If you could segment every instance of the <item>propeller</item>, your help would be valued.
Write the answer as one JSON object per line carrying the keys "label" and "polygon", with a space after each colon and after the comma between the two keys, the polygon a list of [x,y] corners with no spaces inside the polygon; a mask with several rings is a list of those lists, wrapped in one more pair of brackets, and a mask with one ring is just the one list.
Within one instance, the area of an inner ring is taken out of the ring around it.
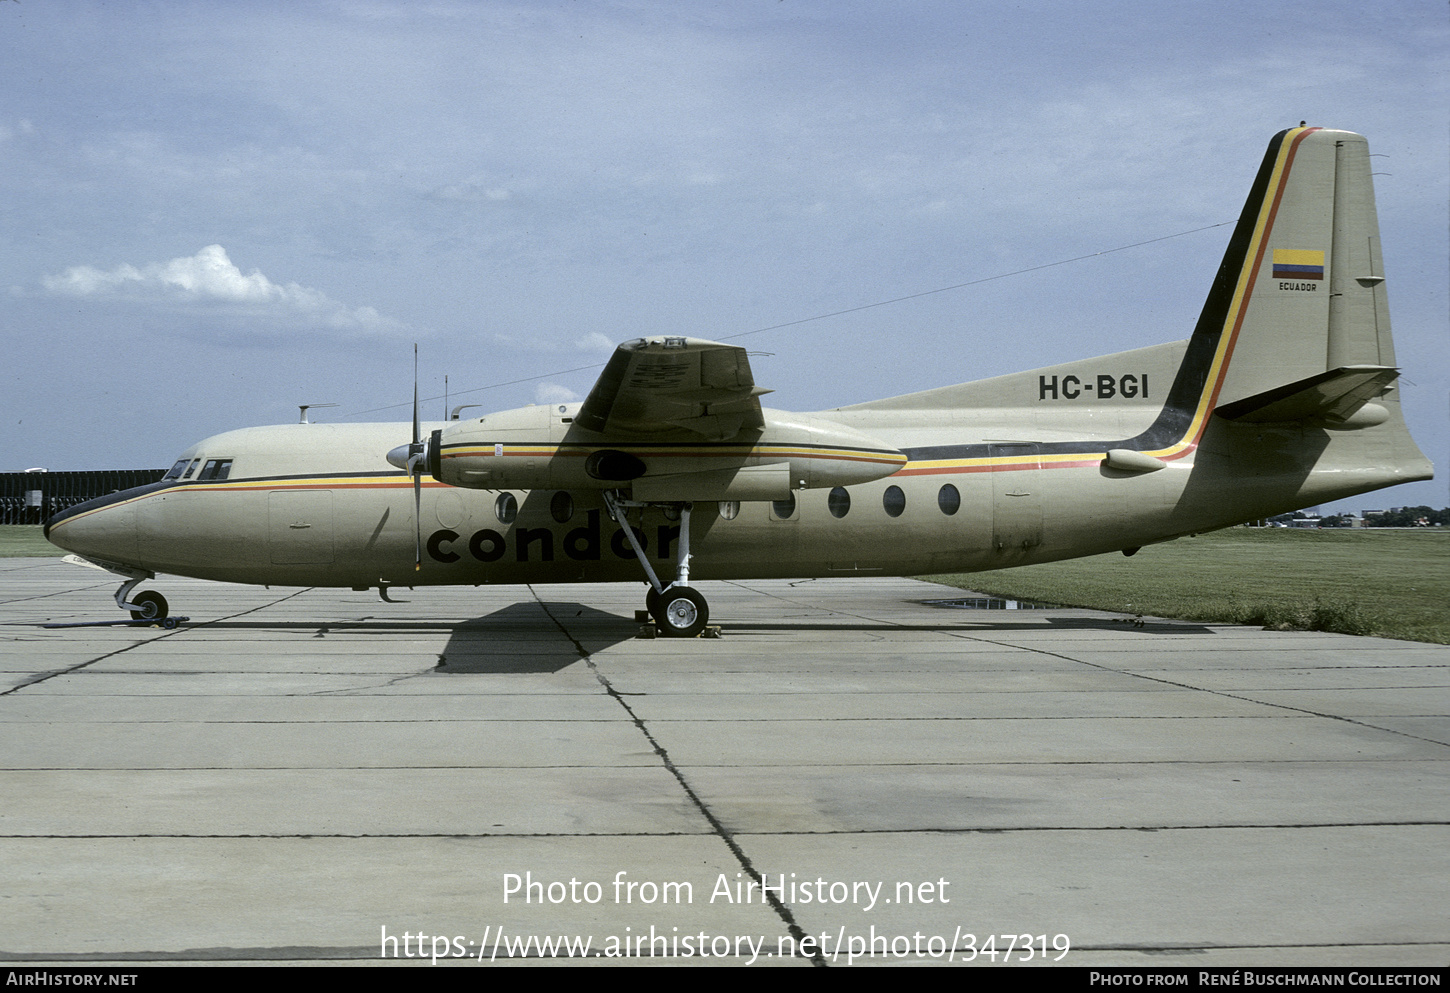
{"label": "propeller", "polygon": [[414,348],[415,356],[413,409],[412,424],[412,440],[410,444],[407,466],[413,480],[415,511],[415,571],[421,571],[421,471],[426,461],[425,447],[420,438],[420,429],[418,387],[418,352],[416,342]]}
{"label": "propeller", "polygon": [[421,438],[418,390],[418,350],[415,342],[414,351],[414,388],[411,443],[405,446],[398,446],[387,453],[386,460],[395,467],[406,470],[412,477],[414,493],[415,547],[415,571],[421,571],[422,544],[421,539],[421,474],[427,463],[427,444]]}

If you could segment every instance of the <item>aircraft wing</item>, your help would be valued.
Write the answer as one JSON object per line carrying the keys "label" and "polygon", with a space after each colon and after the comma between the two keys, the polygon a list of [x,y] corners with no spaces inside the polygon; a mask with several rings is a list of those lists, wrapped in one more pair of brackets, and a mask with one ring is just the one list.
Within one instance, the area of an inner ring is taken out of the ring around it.
{"label": "aircraft wing", "polygon": [[679,428],[719,442],[765,425],[758,397],[771,391],[756,387],[744,348],[700,339],[671,336],[635,339],[619,345],[573,420],[577,426],[606,435],[652,434]]}

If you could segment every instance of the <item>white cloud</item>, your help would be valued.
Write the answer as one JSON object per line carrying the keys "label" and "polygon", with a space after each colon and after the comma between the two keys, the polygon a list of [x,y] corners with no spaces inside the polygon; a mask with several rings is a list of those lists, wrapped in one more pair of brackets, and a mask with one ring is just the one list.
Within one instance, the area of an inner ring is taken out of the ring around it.
{"label": "white cloud", "polygon": [[447,185],[439,188],[431,194],[438,199],[465,202],[492,201],[501,201],[510,199],[513,194],[509,187],[490,181],[486,175],[479,174],[469,177],[461,182]]}
{"label": "white cloud", "polygon": [[597,331],[591,331],[567,342],[557,335],[541,332],[528,336],[495,332],[487,334],[484,338],[496,346],[513,351],[552,354],[575,352],[596,353],[612,353],[616,346],[617,341]]}
{"label": "white cloud", "polygon": [[0,124],[0,142],[8,140],[16,136],[18,127],[18,133],[23,134],[31,134],[34,130],[32,123],[27,119],[22,118],[18,122],[15,129],[5,124]]}
{"label": "white cloud", "polygon": [[120,296],[188,301],[205,301],[264,308],[273,313],[278,311],[335,329],[387,330],[399,327],[398,323],[382,316],[373,307],[349,307],[318,290],[294,283],[276,284],[258,270],[244,275],[228,256],[222,245],[209,245],[195,255],[137,267],[124,263],[109,271],[87,266],[72,267],[59,275],[44,277],[43,284],[49,292],[81,297]]}
{"label": "white cloud", "polygon": [[554,383],[544,382],[538,384],[535,389],[535,402],[542,404],[559,404],[575,402],[580,399],[579,395],[567,387]]}
{"label": "white cloud", "polygon": [[596,331],[589,333],[575,341],[575,347],[582,351],[613,351],[616,343],[602,333]]}

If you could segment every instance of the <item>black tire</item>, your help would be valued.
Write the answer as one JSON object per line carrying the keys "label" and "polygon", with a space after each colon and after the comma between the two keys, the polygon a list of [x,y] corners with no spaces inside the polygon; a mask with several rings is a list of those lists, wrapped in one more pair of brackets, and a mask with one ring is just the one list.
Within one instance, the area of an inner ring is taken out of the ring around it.
{"label": "black tire", "polygon": [[145,591],[132,598],[132,602],[138,605],[139,609],[132,609],[130,613],[133,620],[160,621],[168,616],[168,603],[162,595],[153,591]]}
{"label": "black tire", "polygon": [[669,637],[695,637],[701,633],[708,622],[709,613],[706,599],[697,591],[687,587],[676,587],[665,592],[660,598],[660,609],[654,613],[661,633]]}
{"label": "black tire", "polygon": [[658,621],[660,621],[660,599],[661,595],[652,585],[647,588],[646,601],[646,608],[650,615]]}

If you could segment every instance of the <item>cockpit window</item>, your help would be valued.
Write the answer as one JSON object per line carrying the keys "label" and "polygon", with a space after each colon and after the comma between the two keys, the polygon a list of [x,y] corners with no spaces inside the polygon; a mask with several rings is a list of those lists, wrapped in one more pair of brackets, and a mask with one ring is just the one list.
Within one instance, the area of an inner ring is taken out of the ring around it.
{"label": "cockpit window", "polygon": [[183,459],[176,462],[164,476],[162,480],[172,480],[180,478],[183,471],[191,462],[187,459]]}
{"label": "cockpit window", "polygon": [[201,463],[201,459],[193,459],[185,471],[181,478],[184,479],[189,479],[195,472],[198,467]]}
{"label": "cockpit window", "polygon": [[220,481],[228,477],[233,460],[209,459],[198,477],[198,481]]}

